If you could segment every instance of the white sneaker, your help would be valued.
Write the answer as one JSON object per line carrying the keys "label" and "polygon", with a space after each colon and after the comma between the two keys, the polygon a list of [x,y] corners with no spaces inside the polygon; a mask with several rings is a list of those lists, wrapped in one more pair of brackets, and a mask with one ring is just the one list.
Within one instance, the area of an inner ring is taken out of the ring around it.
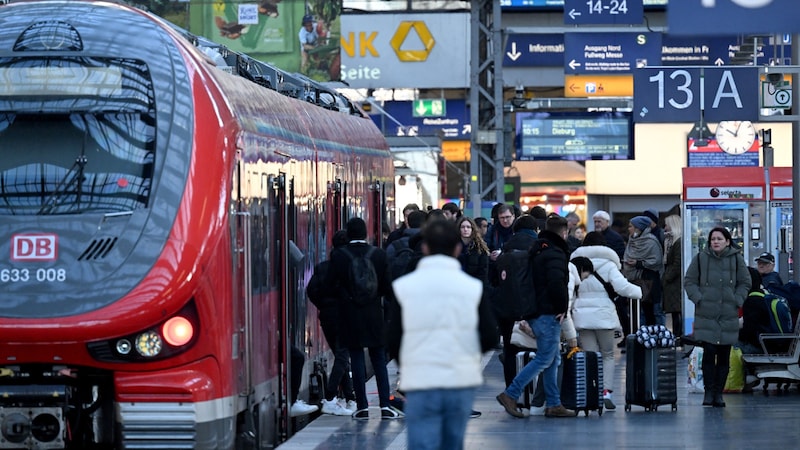
{"label": "white sneaker", "polygon": [[348,400],[350,401],[347,401],[344,407],[344,408],[353,411],[358,411],[357,402],[353,400]]}
{"label": "white sneaker", "polygon": [[290,408],[290,417],[296,417],[309,414],[315,412],[319,409],[318,406],[308,404],[302,400],[298,399]]}
{"label": "white sneaker", "polygon": [[325,414],[335,415],[340,416],[348,416],[352,415],[354,411],[345,408],[335,398],[330,401],[322,399],[322,407],[321,412]]}
{"label": "white sneaker", "polygon": [[546,407],[543,405],[538,407],[534,406],[531,406],[528,416],[544,416]]}

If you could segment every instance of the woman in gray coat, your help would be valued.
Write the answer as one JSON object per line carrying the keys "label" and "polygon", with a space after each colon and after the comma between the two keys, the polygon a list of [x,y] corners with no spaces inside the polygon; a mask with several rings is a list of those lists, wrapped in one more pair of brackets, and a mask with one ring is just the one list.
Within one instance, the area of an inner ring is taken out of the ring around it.
{"label": "woman in gray coat", "polygon": [[750,275],[739,248],[731,246],[731,236],[728,230],[722,227],[715,227],[710,232],[708,238],[709,247],[701,251],[693,258],[684,278],[684,285],[688,298],[695,304],[694,340],[701,342],[704,349],[702,367],[705,389],[703,406],[725,407],[722,394],[728,373],[731,346],[737,342],[739,328],[738,311],[747,296],[751,283]]}

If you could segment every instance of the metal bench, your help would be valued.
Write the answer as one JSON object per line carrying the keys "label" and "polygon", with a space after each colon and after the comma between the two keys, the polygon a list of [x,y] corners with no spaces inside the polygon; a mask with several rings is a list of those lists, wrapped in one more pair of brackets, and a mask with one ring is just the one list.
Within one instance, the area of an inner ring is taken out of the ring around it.
{"label": "metal bench", "polygon": [[[775,380],[800,381],[800,326],[797,322],[800,318],[800,313],[795,322],[795,331],[791,334],[763,334],[758,337],[764,354],[747,354],[743,355],[743,360],[757,378],[770,381]],[[768,353],[766,343],[770,341],[775,342],[789,342],[789,346],[787,352],[783,353]]]}

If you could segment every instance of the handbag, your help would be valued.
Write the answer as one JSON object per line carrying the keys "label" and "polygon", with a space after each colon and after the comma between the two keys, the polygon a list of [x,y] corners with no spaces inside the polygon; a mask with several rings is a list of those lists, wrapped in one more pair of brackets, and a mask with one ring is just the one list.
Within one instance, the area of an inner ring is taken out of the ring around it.
{"label": "handbag", "polygon": [[516,346],[529,349],[537,349],[537,342],[535,338],[524,331],[520,328],[520,321],[514,322],[511,335],[510,343]]}
{"label": "handbag", "polygon": [[642,294],[641,302],[648,303],[652,303],[652,297],[651,295],[653,280],[642,279],[641,278],[630,281],[634,285],[640,286]]}

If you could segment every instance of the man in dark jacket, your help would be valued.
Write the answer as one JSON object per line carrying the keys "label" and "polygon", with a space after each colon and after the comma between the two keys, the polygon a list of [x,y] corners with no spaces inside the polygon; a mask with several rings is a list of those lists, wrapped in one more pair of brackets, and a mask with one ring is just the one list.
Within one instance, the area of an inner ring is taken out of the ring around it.
{"label": "man in dark jacket", "polygon": [[[318,317],[326,340],[334,356],[334,362],[329,375],[324,398],[322,402],[322,413],[336,415],[351,415],[355,410],[355,399],[352,380],[350,376],[350,360],[348,348],[340,343],[339,330],[338,298],[333,290],[327,289],[324,283],[330,264],[330,260],[324,260],[317,265],[306,289],[307,297],[318,308]],[[332,237],[333,251],[348,244],[347,235],[345,230],[339,230]],[[344,394],[346,405],[351,406],[353,409],[340,405],[337,396],[340,387]]]}
{"label": "man in dark jacket", "polygon": [[[503,362],[506,387],[510,385],[516,375],[516,353],[522,349],[510,343],[514,320],[503,318],[501,317],[505,315],[503,311],[496,311],[497,315],[497,321],[503,341]],[[517,219],[512,227],[514,232],[510,239],[504,245],[502,250],[506,253],[516,250],[521,250],[528,251],[536,240],[538,235],[535,230],[537,226],[536,219],[528,215],[523,215]],[[499,277],[495,270],[490,276],[492,282],[496,287],[499,283]]]}
{"label": "man in dark jacket", "polygon": [[[389,294],[391,289],[387,276],[387,263],[385,251],[367,244],[367,224],[360,218],[352,218],[347,223],[346,227],[349,243],[340,249],[336,249],[331,256],[330,268],[324,282],[336,293],[339,303],[339,327],[341,343],[349,349],[357,408],[353,415],[354,419],[365,420],[369,419],[368,404],[365,386],[365,370],[364,347],[368,348],[371,362],[375,374],[381,409],[381,418],[386,419],[402,418],[404,414],[390,406],[390,395],[388,375],[386,364],[385,336],[382,297]],[[350,267],[355,263],[356,259],[368,255],[377,279],[377,294],[365,300],[354,301],[355,293],[360,291],[362,287],[352,285]]]}
{"label": "man in dark jacket", "polygon": [[537,338],[538,349],[535,357],[520,371],[506,390],[497,396],[498,401],[511,416],[524,418],[515,401],[521,394],[525,386],[542,372],[546,400],[545,417],[575,417],[575,411],[567,409],[561,404],[557,375],[561,328],[561,323],[568,310],[569,295],[567,286],[569,278],[567,236],[568,229],[566,219],[551,213],[546,222],[545,231],[540,232],[537,243],[534,247],[533,276],[538,309],[537,316],[528,322]]}

